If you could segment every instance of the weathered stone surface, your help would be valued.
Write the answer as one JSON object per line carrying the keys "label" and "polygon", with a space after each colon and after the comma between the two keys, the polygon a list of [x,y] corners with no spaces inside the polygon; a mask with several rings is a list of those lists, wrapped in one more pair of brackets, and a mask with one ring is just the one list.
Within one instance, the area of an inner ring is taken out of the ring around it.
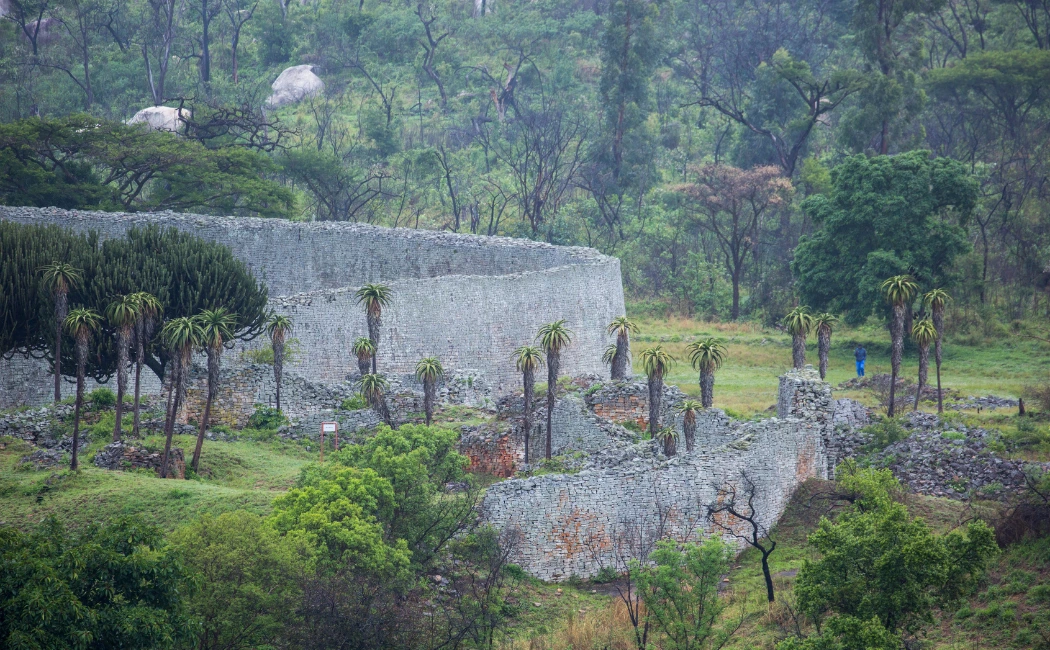
{"label": "weathered stone surface", "polygon": [[314,66],[308,64],[289,67],[283,70],[274,82],[271,87],[274,92],[266,100],[267,105],[275,108],[299,102],[306,98],[315,96],[323,92],[325,87],[324,83],[313,71]]}
{"label": "weathered stone surface", "polygon": [[166,131],[177,133],[183,129],[182,117],[188,118],[191,114],[188,110],[162,106],[151,106],[138,111],[132,118],[128,120],[128,124],[134,124],[145,123],[150,131]]}
{"label": "weathered stone surface", "polygon": [[[135,446],[125,441],[117,441],[107,445],[96,454],[92,463],[97,467],[110,470],[151,469],[159,473],[163,458],[163,450],[154,450],[139,446]],[[168,478],[185,478],[185,471],[184,453],[181,448],[173,447],[169,455]]]}

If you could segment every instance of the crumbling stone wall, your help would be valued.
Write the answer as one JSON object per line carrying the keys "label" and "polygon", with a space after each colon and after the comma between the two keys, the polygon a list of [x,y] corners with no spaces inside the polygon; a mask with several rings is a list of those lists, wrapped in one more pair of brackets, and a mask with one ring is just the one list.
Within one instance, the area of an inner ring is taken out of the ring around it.
{"label": "crumbling stone wall", "polygon": [[[422,356],[438,356],[446,368],[472,368],[484,376],[494,396],[504,395],[517,387],[518,377],[510,358],[515,347],[531,342],[541,324],[563,318],[575,334],[573,343],[562,355],[562,369],[567,374],[605,371],[600,355],[611,340],[604,327],[624,310],[619,261],[587,248],[563,247],[499,237],[485,237],[331,222],[299,223],[276,219],[233,218],[169,213],[110,213],[39,208],[0,207],[0,219],[23,223],[58,224],[78,231],[97,230],[104,237],[119,237],[130,227],[151,224],[179,229],[228,246],[269,287],[272,308],[291,316],[295,325],[291,336],[300,340],[302,353],[297,361],[286,365],[286,375],[334,385],[347,379],[356,363],[349,351],[353,339],[366,334],[365,317],[352,292],[366,282],[383,282],[393,288],[393,302],[384,312],[383,337],[378,360],[383,373],[408,376]],[[20,390],[21,380],[0,384],[0,407],[46,402],[46,369],[42,369],[44,381],[34,381],[40,392]],[[0,378],[12,375],[10,362],[0,360]],[[260,337],[252,345],[264,345]]]}

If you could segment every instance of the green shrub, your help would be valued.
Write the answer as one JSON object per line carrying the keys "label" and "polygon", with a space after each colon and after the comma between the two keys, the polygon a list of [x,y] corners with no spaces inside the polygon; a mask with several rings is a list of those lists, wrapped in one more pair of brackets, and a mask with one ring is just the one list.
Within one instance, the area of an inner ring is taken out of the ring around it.
{"label": "green shrub", "polygon": [[240,436],[249,440],[264,442],[270,441],[276,439],[277,435],[276,428],[267,429],[249,428],[245,428],[240,431]]}
{"label": "green shrub", "polygon": [[966,434],[956,431],[946,431],[942,433],[942,438],[946,439],[951,440],[961,441],[966,439]]}
{"label": "green shrub", "polygon": [[1050,605],[1050,584],[1041,584],[1033,587],[1028,591],[1027,598],[1028,602],[1033,605]]}
{"label": "green shrub", "polygon": [[1027,592],[1035,581],[1036,576],[1028,571],[1020,570],[1012,570],[1006,577],[1004,581],[1006,593],[1015,595]]}
{"label": "green shrub", "polygon": [[882,449],[899,441],[907,437],[908,433],[899,420],[891,418],[885,418],[864,428],[862,431],[869,434],[872,439],[870,446],[876,449]]}
{"label": "green shrub", "polygon": [[584,392],[585,396],[590,396],[595,394],[603,388],[603,384],[599,382],[593,385]]}
{"label": "green shrub", "polygon": [[1030,418],[1020,416],[1016,421],[1016,430],[1004,433],[1004,440],[1008,448],[1015,450],[1043,448],[1050,447],[1050,428]]}
{"label": "green shrub", "polygon": [[113,390],[106,387],[99,387],[92,391],[87,396],[87,401],[90,402],[94,410],[102,410],[115,406],[116,400],[116,395]]}
{"label": "green shrub", "polygon": [[[274,361],[274,356],[272,345],[268,343],[259,348],[241,351],[241,359],[246,362],[251,363],[267,365],[273,365]],[[285,363],[293,363],[299,360],[302,355],[302,346],[300,340],[296,338],[291,338],[286,340],[285,345]]]}
{"label": "green shrub", "polygon": [[250,417],[248,423],[251,428],[275,430],[280,426],[289,424],[288,420],[277,408],[256,404],[254,413]]}
{"label": "green shrub", "polygon": [[610,583],[619,579],[620,575],[612,566],[603,566],[600,570],[592,579],[592,583],[599,584]]}
{"label": "green shrub", "polygon": [[343,400],[340,405],[340,409],[347,411],[359,410],[367,408],[368,406],[364,397],[359,394],[357,394],[349,398]]}

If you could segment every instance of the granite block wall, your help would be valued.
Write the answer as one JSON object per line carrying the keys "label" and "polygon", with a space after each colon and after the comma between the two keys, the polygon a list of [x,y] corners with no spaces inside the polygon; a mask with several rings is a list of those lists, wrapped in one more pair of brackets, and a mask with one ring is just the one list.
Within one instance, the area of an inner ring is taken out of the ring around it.
{"label": "granite block wall", "polygon": [[[393,288],[393,302],[385,312],[378,364],[383,373],[410,374],[421,356],[437,355],[446,367],[475,369],[487,381],[495,397],[513,389],[517,377],[509,357],[516,347],[532,341],[540,324],[563,318],[575,333],[574,342],[563,355],[562,368],[567,375],[606,371],[600,357],[610,339],[603,328],[616,316],[625,313],[619,261],[587,248],[553,246],[531,241],[379,227],[347,223],[299,223],[281,220],[160,213],[110,213],[39,208],[0,207],[0,219],[22,223],[57,224],[80,231],[97,230],[104,237],[119,237],[130,227],[150,224],[173,227],[226,245],[269,286],[272,308],[292,316],[295,326],[291,336],[300,340],[302,355],[286,368],[286,375],[334,385],[346,380],[357,364],[349,351],[351,340],[366,333],[365,315],[352,296],[355,289],[367,282],[384,282]],[[46,381],[38,381],[42,370],[0,359],[0,407],[46,402]]]}

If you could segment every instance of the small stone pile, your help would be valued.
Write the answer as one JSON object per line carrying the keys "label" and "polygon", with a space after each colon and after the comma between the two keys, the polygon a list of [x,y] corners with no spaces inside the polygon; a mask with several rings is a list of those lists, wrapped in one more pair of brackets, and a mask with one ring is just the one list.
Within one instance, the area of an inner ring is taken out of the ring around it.
{"label": "small stone pile", "polygon": [[56,449],[41,449],[22,457],[19,462],[19,465],[24,468],[30,468],[37,471],[46,469],[54,468],[65,462],[63,451]]}
{"label": "small stone pile", "polygon": [[0,436],[11,436],[42,447],[52,447],[60,442],[55,438],[54,423],[56,419],[67,418],[73,414],[74,406],[66,404],[53,404],[46,406],[0,416]]}
{"label": "small stone pile", "polygon": [[990,396],[979,397],[971,396],[948,405],[948,408],[955,410],[968,410],[985,409],[994,410],[1000,408],[1018,408],[1018,400],[1014,399],[988,395]]}
{"label": "small stone pile", "polygon": [[[142,447],[136,447],[124,441],[117,441],[106,446],[95,455],[92,463],[97,467],[111,470],[150,469],[159,473],[162,461],[163,451],[158,451]],[[184,452],[181,448],[173,447],[169,456],[168,473],[168,478],[185,478]]]}

